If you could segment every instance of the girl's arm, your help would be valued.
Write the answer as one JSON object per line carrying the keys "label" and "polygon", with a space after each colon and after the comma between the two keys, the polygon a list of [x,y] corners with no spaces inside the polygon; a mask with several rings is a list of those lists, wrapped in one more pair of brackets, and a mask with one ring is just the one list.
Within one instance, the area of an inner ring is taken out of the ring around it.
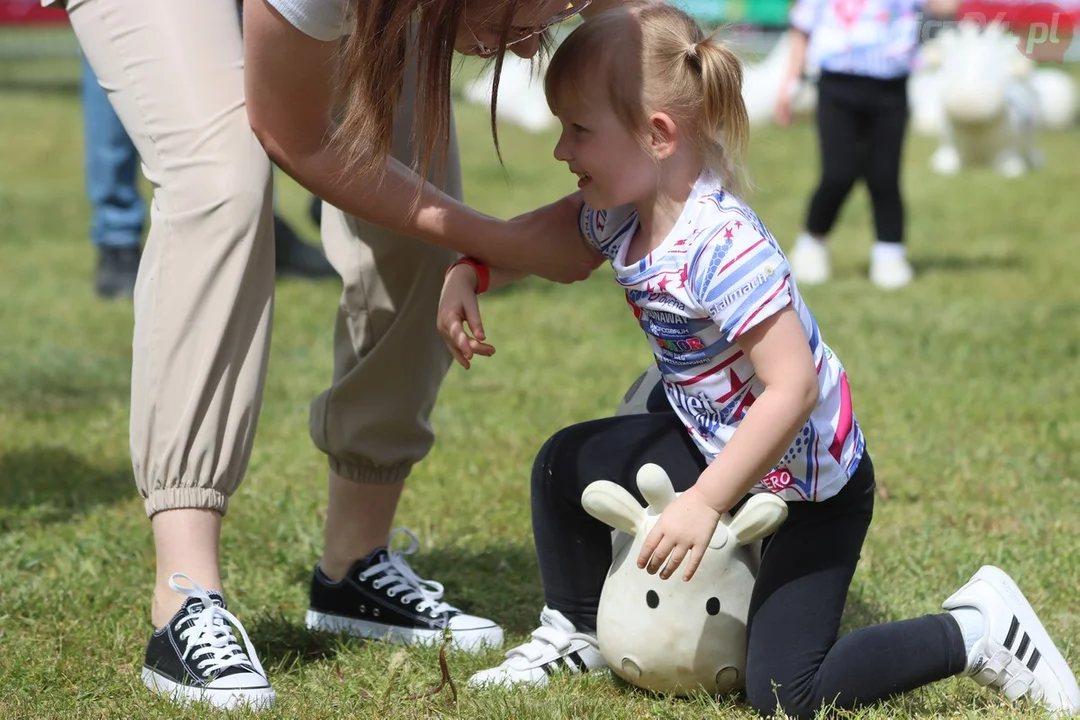
{"label": "girl's arm", "polygon": [[789,32],[789,48],[790,52],[785,77],[785,81],[782,86],[785,90],[789,90],[795,80],[801,78],[805,65],[808,45],[810,34],[792,26]]}
{"label": "girl's arm", "polygon": [[796,311],[789,306],[740,336],[737,341],[753,365],[758,378],[766,389],[751,405],[731,438],[717,457],[701,475],[694,488],[713,509],[720,513],[729,511],[782,457],[816,405],[819,392],[817,372],[806,335]]}
{"label": "girl's arm", "polygon": [[930,15],[939,18],[951,18],[955,16],[961,4],[960,0],[926,0],[925,4],[925,8]]}
{"label": "girl's arm", "polygon": [[[348,213],[365,220],[479,258],[496,265],[534,273],[564,283],[587,277],[591,260],[574,239],[581,202],[580,192],[510,221],[501,221],[469,208],[418,177],[412,170],[393,158],[387,158],[385,176],[381,182],[350,174],[338,151],[328,143],[332,125],[338,43],[316,40],[299,31],[263,0],[247,0],[244,13],[245,87],[247,108],[252,128],[272,160],[310,192]],[[414,213],[412,203],[419,189],[421,198]]]}
{"label": "girl's arm", "polygon": [[638,566],[666,580],[690,556],[683,576],[686,581],[694,575],[722,514],[729,511],[780,459],[811,412],[818,399],[817,373],[805,334],[797,313],[789,305],[736,338],[766,388],[750,407],[720,454],[699,477],[696,483],[667,507],[642,544],[637,561]]}

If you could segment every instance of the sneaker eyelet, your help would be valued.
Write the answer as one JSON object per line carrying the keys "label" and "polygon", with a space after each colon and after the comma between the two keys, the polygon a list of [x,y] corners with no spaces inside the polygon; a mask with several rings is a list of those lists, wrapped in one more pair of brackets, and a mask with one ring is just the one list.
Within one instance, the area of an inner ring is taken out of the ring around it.
{"label": "sneaker eyelet", "polygon": [[395,598],[397,594],[398,593],[394,590],[388,590],[386,594],[388,598]]}

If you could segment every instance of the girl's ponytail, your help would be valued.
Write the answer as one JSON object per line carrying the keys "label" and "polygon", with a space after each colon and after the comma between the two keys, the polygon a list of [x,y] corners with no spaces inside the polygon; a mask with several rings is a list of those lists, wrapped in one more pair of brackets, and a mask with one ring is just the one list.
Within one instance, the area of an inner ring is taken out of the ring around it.
{"label": "girl's ponytail", "polygon": [[688,50],[689,60],[700,73],[702,93],[702,130],[717,139],[709,154],[714,156],[712,161],[721,169],[723,183],[738,194],[743,184],[742,175],[749,138],[749,120],[742,93],[743,71],[741,61],[734,52],[711,36],[692,44]]}

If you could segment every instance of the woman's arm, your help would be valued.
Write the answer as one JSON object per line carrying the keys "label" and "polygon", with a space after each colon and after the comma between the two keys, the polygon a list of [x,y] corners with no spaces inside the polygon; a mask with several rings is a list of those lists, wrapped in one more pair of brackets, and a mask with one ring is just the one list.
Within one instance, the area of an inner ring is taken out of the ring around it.
{"label": "woman's arm", "polygon": [[[272,160],[309,191],[346,212],[370,222],[506,267],[533,272],[549,279],[572,282],[588,276],[591,261],[576,239],[577,218],[581,201],[578,193],[508,222],[475,211],[420,179],[411,169],[393,158],[387,158],[383,182],[350,175],[338,151],[330,144],[338,43],[315,40],[294,27],[263,0],[248,0],[244,12],[246,101],[252,128]],[[412,204],[419,190],[421,194],[414,213]]]}

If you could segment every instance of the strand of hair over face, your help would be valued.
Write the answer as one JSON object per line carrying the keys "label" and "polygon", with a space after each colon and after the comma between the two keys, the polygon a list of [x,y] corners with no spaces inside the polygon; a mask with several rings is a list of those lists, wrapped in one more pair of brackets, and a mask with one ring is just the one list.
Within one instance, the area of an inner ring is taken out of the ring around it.
{"label": "strand of hair over face", "polygon": [[[354,28],[343,44],[339,58],[337,102],[342,109],[331,138],[341,151],[350,173],[366,176],[376,183],[383,177],[386,159],[391,154],[395,117],[411,64],[415,75],[415,106],[411,131],[415,155],[410,163],[421,177],[428,177],[433,167],[444,173],[447,167],[451,122],[451,76],[455,42],[466,4],[463,0],[352,0]],[[495,5],[501,15],[491,107],[493,141],[499,150],[495,122],[499,80],[507,39],[515,9],[522,0],[506,0]],[[421,184],[414,199],[414,210],[420,198]]]}

